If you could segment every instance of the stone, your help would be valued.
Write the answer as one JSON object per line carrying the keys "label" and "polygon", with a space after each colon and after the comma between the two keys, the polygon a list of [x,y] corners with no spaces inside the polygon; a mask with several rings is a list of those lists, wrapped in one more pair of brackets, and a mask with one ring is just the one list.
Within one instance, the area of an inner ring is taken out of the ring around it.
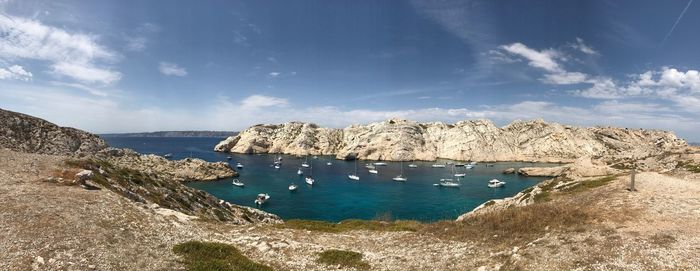
{"label": "stone", "polygon": [[94,175],[93,171],[89,170],[82,170],[75,175],[75,182],[79,184],[84,185],[87,179],[88,180],[94,177]]}
{"label": "stone", "polygon": [[517,171],[516,170],[515,168],[508,168],[502,171],[504,172],[501,173],[506,174],[513,174]]}
{"label": "stone", "polygon": [[580,157],[608,157],[612,158],[639,157],[662,153],[671,149],[687,146],[685,141],[676,137],[672,132],[656,130],[630,129],[607,127],[579,127],[546,122],[542,120],[524,121],[515,121],[503,127],[498,127],[489,120],[471,120],[448,124],[439,122],[423,123],[399,119],[391,119],[386,121],[373,123],[366,125],[352,125],[343,129],[323,128],[311,123],[291,122],[275,125],[268,124],[252,126],[235,136],[227,138],[214,147],[214,151],[238,153],[280,153],[294,155],[335,155],[337,159],[358,159],[400,161],[419,160],[433,160],[440,158],[467,161],[508,161],[573,162]]}

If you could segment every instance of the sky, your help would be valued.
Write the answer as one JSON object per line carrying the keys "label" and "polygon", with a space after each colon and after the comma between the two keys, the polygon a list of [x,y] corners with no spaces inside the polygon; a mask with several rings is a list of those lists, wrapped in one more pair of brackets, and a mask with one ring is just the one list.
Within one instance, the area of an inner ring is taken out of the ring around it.
{"label": "sky", "polygon": [[614,126],[671,130],[688,141],[700,141],[700,34],[700,3],[684,0],[654,1],[478,1],[435,0],[417,1],[221,1],[74,1],[0,0],[0,108],[37,116],[61,125],[101,133],[171,130],[241,130],[253,124],[303,121],[331,127],[363,124],[395,117],[423,121],[457,122],[462,120],[487,118],[502,126],[514,120],[542,119],[564,124],[590,126]]}

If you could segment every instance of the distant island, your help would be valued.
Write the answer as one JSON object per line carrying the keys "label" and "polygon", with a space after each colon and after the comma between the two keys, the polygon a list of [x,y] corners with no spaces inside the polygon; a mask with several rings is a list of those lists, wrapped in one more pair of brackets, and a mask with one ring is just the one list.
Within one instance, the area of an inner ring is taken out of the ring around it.
{"label": "distant island", "polygon": [[693,142],[689,143],[690,145],[695,146],[700,146],[700,142]]}
{"label": "distant island", "polygon": [[129,133],[120,133],[100,134],[100,136],[105,137],[223,137],[235,136],[239,132],[229,131],[157,131],[155,132]]}

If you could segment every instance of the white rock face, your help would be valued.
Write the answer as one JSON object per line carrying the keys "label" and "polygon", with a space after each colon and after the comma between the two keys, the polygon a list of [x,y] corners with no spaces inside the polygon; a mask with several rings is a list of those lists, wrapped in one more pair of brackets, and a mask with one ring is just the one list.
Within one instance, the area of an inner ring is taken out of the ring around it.
{"label": "white rock face", "polygon": [[588,156],[595,157],[603,156],[611,158],[642,157],[687,145],[685,141],[666,131],[602,127],[585,128],[544,122],[543,120],[525,121],[517,121],[500,128],[488,120],[472,120],[449,124],[437,122],[431,123],[419,123],[412,121],[397,119],[391,119],[386,121],[362,125],[354,125],[341,129],[321,128],[314,124],[293,122],[277,125],[257,125],[247,129],[236,136],[227,138],[215,147],[215,151],[239,153],[279,153],[295,155],[336,155],[337,159],[402,160],[434,160],[440,158],[459,160],[488,161],[522,161],[571,162],[579,157]]}

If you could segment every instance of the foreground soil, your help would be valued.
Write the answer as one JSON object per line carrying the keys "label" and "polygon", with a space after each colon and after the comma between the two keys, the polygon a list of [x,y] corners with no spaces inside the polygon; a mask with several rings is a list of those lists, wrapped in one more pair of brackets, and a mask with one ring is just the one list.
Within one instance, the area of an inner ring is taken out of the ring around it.
{"label": "foreground soil", "polygon": [[430,225],[416,232],[374,231],[361,230],[332,233],[287,228],[278,226],[237,226],[218,222],[204,221],[162,208],[136,203],[107,190],[89,190],[76,186],[58,185],[43,180],[60,168],[63,157],[0,150],[0,270],[185,270],[180,258],[171,251],[174,245],[192,240],[211,241],[232,244],[251,260],[270,266],[276,270],[317,270],[342,269],[316,262],[319,253],[332,249],[360,252],[372,270],[668,270],[696,270],[700,264],[700,175],[686,172],[669,174],[646,172],[637,175],[637,192],[626,191],[628,176],[621,176],[604,186],[552,198],[547,204],[561,208],[572,208],[586,215],[585,219],[575,220],[564,227],[546,224],[549,217],[543,214],[544,223],[535,223],[537,228],[527,230],[525,224],[516,235],[493,234],[493,229],[473,230],[466,234],[458,234],[460,225],[449,222]]}

